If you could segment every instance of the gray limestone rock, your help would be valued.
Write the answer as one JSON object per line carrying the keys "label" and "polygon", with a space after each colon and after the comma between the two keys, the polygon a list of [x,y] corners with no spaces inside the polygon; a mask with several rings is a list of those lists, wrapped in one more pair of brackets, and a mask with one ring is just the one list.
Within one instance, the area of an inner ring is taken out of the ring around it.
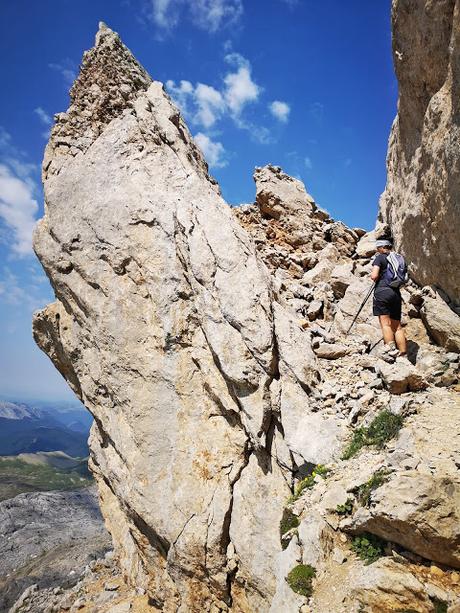
{"label": "gray limestone rock", "polygon": [[[59,115],[47,147],[43,169],[45,212],[34,233],[34,247],[54,288],[57,301],[34,315],[34,337],[95,418],[90,439],[92,469],[98,486],[102,512],[113,538],[119,573],[131,586],[123,605],[136,611],[135,593],[167,613],[265,613],[292,609],[349,613],[363,604],[400,605],[416,582],[408,571],[380,564],[380,575],[350,553],[337,508],[379,469],[391,467],[397,484],[408,470],[421,474],[424,490],[444,500],[439,484],[453,492],[452,466],[456,464],[455,415],[445,408],[455,406],[455,379],[444,378],[445,388],[430,388],[409,362],[397,370],[384,363],[376,383],[374,354],[365,355],[381,337],[369,300],[348,337],[345,333],[370,286],[370,263],[358,258],[370,255],[363,246],[371,238],[334,221],[307,193],[303,184],[272,165],[256,169],[256,203],[239,207],[227,206],[182,118],[159,82],[152,81],[114,32],[101,25],[94,48],[85,54],[80,75],[72,88],[70,109]],[[387,537],[421,552],[423,543],[417,530],[425,515],[422,491],[407,516],[401,496],[379,498],[374,513],[356,509],[356,530],[377,530],[383,517]],[[382,408],[402,409],[381,386],[382,378],[393,393],[408,392],[410,403],[400,435],[382,448],[365,449],[349,461],[340,460],[353,424],[365,427]],[[314,598],[309,604],[286,590],[286,566],[299,560],[318,565]],[[287,504],[295,504],[301,538],[282,554],[279,524]],[[440,560],[440,549],[457,541],[457,527],[444,521],[442,538],[437,541],[429,527],[422,535],[430,541],[423,554]],[[287,501],[297,482],[318,464],[328,464],[327,475],[310,481],[294,503]],[[121,589],[86,595],[88,610],[111,607]],[[429,341],[420,318],[411,327],[423,354]],[[430,527],[443,519],[432,508],[425,517]],[[78,595],[64,592],[61,598],[74,607]],[[94,563],[84,572],[86,580],[102,566]],[[404,522],[405,541],[395,539],[400,522]],[[422,295],[427,307],[437,294],[431,291]],[[323,327],[309,321],[309,314],[322,317]],[[387,586],[402,573],[401,588]],[[459,363],[448,357],[450,373]],[[447,503],[439,509],[451,513]]]}
{"label": "gray limestone rock", "polygon": [[[76,583],[86,564],[97,555],[101,555],[112,546],[110,537],[105,528],[99,509],[95,487],[75,491],[24,493],[10,499],[0,502],[0,610],[7,610],[25,587],[28,594],[37,587],[66,586]],[[72,576],[71,572],[76,568],[80,571]]]}
{"label": "gray limestone rock", "polygon": [[[226,571],[226,548],[231,539],[242,538],[241,545],[250,546],[237,524],[247,520],[253,534],[252,549],[278,540],[278,526],[267,513],[254,513],[270,478],[262,472],[243,478],[253,467],[252,454],[257,452],[260,463],[274,462],[270,470],[272,490],[286,498],[290,489],[270,452],[275,412],[269,388],[278,372],[270,276],[255,252],[251,239],[236,221],[207,170],[207,166],[182,119],[159,83],[150,81],[118,36],[104,26],[97,35],[95,47],[85,54],[81,72],[72,90],[72,105],[53,130],[44,163],[45,216],[34,230],[34,248],[53,284],[57,301],[34,316],[34,336],[39,345],[48,355],[95,418],[90,439],[92,469],[100,491],[102,510],[126,575],[158,601],[187,612],[193,609],[198,585],[202,607],[239,597],[267,610],[275,587],[271,556],[266,557],[256,590],[250,556],[240,552],[241,576],[248,576],[246,587],[232,597],[232,575]],[[119,99],[119,79],[134,80],[128,98]],[[83,106],[91,120],[78,121]],[[67,147],[62,146],[63,129],[66,133]],[[72,264],[63,269],[63,257]]]}
{"label": "gray limestone rock", "polygon": [[431,338],[438,344],[442,346],[449,351],[454,351],[460,354],[460,316],[456,314],[442,298],[439,294],[435,294],[435,297],[425,296],[420,311],[421,317]]}
{"label": "gray limestone rock", "polygon": [[397,247],[408,259],[412,276],[421,285],[432,284],[442,288],[454,301],[460,301],[460,255],[459,244],[460,210],[458,204],[460,189],[460,128],[457,120],[460,79],[458,60],[460,49],[459,5],[457,0],[444,0],[437,2],[430,0],[394,0],[392,14],[394,64],[399,86],[398,112],[391,131],[387,160],[388,175],[386,189],[380,201],[380,219],[390,225]]}
{"label": "gray limestone rock", "polygon": [[427,388],[427,383],[423,375],[406,359],[398,358],[394,364],[390,364],[381,360],[377,363],[378,372],[388,390],[393,394],[400,394],[411,391],[419,391]]}

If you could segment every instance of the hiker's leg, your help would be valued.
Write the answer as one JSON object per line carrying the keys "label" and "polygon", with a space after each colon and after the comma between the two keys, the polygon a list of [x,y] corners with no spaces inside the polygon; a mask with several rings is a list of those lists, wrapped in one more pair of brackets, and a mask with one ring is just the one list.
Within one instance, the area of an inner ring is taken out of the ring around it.
{"label": "hiker's leg", "polygon": [[392,330],[391,320],[389,315],[379,315],[379,321],[383,336],[384,344],[388,344],[395,341],[395,337],[393,329]]}
{"label": "hiker's leg", "polygon": [[397,347],[401,355],[406,355],[407,351],[407,345],[404,331],[401,325],[401,320],[395,320],[391,319],[391,325],[394,335]]}

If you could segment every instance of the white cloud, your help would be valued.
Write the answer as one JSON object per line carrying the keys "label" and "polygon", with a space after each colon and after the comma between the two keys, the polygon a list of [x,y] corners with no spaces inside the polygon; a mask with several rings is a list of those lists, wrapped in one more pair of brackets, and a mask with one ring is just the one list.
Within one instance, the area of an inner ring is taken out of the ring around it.
{"label": "white cloud", "polygon": [[280,121],[286,123],[288,120],[290,112],[290,106],[286,102],[275,100],[269,106],[270,111],[274,117],[275,117]]}
{"label": "white cloud", "polygon": [[168,80],[165,85],[169,93],[175,102],[186,116],[190,116],[191,111],[189,108],[189,102],[194,100],[194,88],[191,82],[185,80],[181,80],[178,86],[173,80]]}
{"label": "white cloud", "polygon": [[[223,82],[220,88],[201,83],[194,85],[189,81],[183,80],[177,84],[172,80],[166,81],[166,87],[175,102],[189,121],[205,130],[212,128],[220,119],[230,118],[239,129],[247,131],[255,142],[263,144],[273,143],[274,139],[267,128],[257,125],[245,118],[243,114],[247,105],[257,102],[263,90],[252,78],[250,62],[240,54],[232,52],[225,56],[226,62],[234,67],[223,76]],[[206,156],[211,166],[218,167],[228,164],[223,158],[224,149],[221,143],[216,143],[202,131],[198,135],[198,141]],[[284,107],[281,111],[286,115]]]}
{"label": "white cloud", "polygon": [[48,126],[52,124],[52,119],[50,115],[41,107],[38,107],[34,109],[34,113],[38,116],[40,120],[44,125]]}
{"label": "white cloud", "polygon": [[242,0],[191,0],[190,5],[193,21],[201,28],[215,32],[223,26],[227,26],[233,24],[239,20],[243,13],[243,7]]}
{"label": "white cloud", "polygon": [[236,53],[231,53],[225,57],[226,61],[237,66],[238,70],[227,74],[224,79],[225,87],[224,96],[228,106],[232,114],[238,116],[248,103],[257,101],[262,90],[252,79],[251,72],[251,65],[244,57]]}
{"label": "white cloud", "polygon": [[47,128],[43,133],[42,131],[42,136],[46,139],[48,139],[50,135],[51,131],[51,126],[53,121],[50,115],[41,107],[34,108],[34,112],[38,117],[43,125],[47,126]]}
{"label": "white cloud", "polygon": [[4,266],[0,272],[0,302],[15,307],[15,313],[20,308],[24,307],[30,312],[42,307],[49,299],[47,295],[49,293],[46,276],[42,273],[40,274],[44,279],[44,283],[40,285],[29,279],[26,274],[21,273],[20,279],[8,266]]}
{"label": "white cloud", "polygon": [[0,295],[3,301],[11,305],[20,305],[27,299],[27,295],[20,286],[17,278],[8,267],[3,267],[2,276],[0,280]]}
{"label": "white cloud", "polygon": [[259,126],[255,124],[240,117],[234,117],[234,120],[237,127],[248,132],[250,136],[252,141],[262,144],[272,144],[276,141],[272,136],[270,130],[263,126]]}
{"label": "white cloud", "polygon": [[224,27],[227,27],[234,24],[239,20],[243,13],[243,5],[242,0],[150,0],[152,12],[151,16],[154,23],[163,30],[170,31],[174,29],[182,18],[189,18],[193,24],[202,29],[213,33]]}
{"label": "white cloud", "polygon": [[[0,218],[12,232],[13,234],[10,240],[10,247],[13,253],[21,257],[32,254],[32,233],[38,211],[38,203],[34,197],[32,181],[29,176],[22,178],[18,173],[14,173],[9,167],[4,164],[0,164]],[[24,167],[21,170],[21,162],[17,162],[18,169],[24,172]]]}
{"label": "white cloud", "polygon": [[166,86],[172,96],[185,115],[190,119],[192,123],[208,128],[212,126],[226,111],[226,107],[224,99],[221,93],[213,87],[202,83],[198,83],[195,88],[189,81],[183,80],[177,86],[173,80],[167,80]]}
{"label": "white cloud", "polygon": [[198,82],[195,87],[188,80],[181,80],[178,86],[173,80],[166,81],[166,86],[172,96],[185,115],[195,124],[208,128],[214,125],[216,121],[226,114],[231,116],[235,119],[236,123],[244,108],[248,103],[257,101],[262,88],[253,81],[251,75],[251,65],[244,57],[236,53],[231,53],[225,57],[226,61],[236,66],[237,72],[228,72],[223,79],[224,85],[220,91],[209,85]]}
{"label": "white cloud", "polygon": [[224,157],[225,155],[225,150],[222,143],[212,141],[210,137],[200,132],[195,135],[194,140],[203,153],[210,167],[214,167],[217,168],[226,166],[227,162]]}
{"label": "white cloud", "polygon": [[10,148],[11,144],[11,136],[1,125],[0,128],[0,149]]}
{"label": "white cloud", "polygon": [[204,127],[208,128],[212,126],[215,122],[225,111],[225,103],[221,93],[211,86],[200,83],[198,83],[195,89],[196,102],[198,107],[198,112],[196,117],[197,123],[201,123]]}
{"label": "white cloud", "polygon": [[306,156],[304,159],[304,163],[307,170],[312,170],[312,162],[310,157]]}
{"label": "white cloud", "polygon": [[177,6],[179,3],[173,0],[152,0],[152,17],[156,25],[164,29],[172,29],[178,24],[178,15]]}
{"label": "white cloud", "polygon": [[71,59],[66,59],[59,63],[49,63],[48,66],[49,68],[58,72],[61,74],[67,86],[71,86],[77,77],[77,73],[75,64]]}

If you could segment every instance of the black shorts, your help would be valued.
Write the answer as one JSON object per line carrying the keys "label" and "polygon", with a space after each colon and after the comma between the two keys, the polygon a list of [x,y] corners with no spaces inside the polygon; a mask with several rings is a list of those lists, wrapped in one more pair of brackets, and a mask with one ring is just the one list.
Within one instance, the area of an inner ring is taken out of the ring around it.
{"label": "black shorts", "polygon": [[390,287],[381,287],[383,288],[378,288],[374,291],[373,308],[373,316],[385,315],[389,315],[391,319],[401,321],[402,301],[400,292]]}

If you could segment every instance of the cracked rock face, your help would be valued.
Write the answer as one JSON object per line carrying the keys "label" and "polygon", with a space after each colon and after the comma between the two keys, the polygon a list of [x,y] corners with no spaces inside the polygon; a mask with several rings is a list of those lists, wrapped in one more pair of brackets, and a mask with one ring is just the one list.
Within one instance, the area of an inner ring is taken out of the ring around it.
{"label": "cracked rock face", "polygon": [[[410,284],[404,290],[404,315],[411,325],[413,362],[396,390],[390,379],[392,367],[375,358],[380,335],[368,301],[349,336],[345,334],[369,287],[370,261],[364,230],[348,228],[318,207],[303,185],[275,166],[255,169],[256,203],[232,209],[224,201],[181,116],[158,82],[152,81],[114,32],[101,24],[94,48],[85,53],[80,74],[71,91],[71,107],[59,115],[44,156],[45,217],[37,224],[33,245],[55,290],[56,301],[34,315],[34,337],[95,418],[90,437],[90,465],[97,482],[103,515],[113,539],[119,567],[128,585],[145,592],[150,606],[168,613],[279,613],[384,611],[429,604],[438,595],[452,603],[458,592],[450,568],[427,595],[410,591],[423,588],[424,566],[428,560],[459,567],[457,522],[451,513],[460,486],[454,474],[459,444],[452,435],[458,421],[458,354],[432,312],[429,294]],[[340,458],[355,429],[368,427],[383,411],[411,415],[398,438],[347,461]],[[388,556],[371,570],[350,551],[350,536],[365,532],[388,539]],[[285,577],[299,561],[317,567],[312,603],[289,588]],[[358,490],[381,468],[392,477],[367,507],[360,506]],[[286,510],[298,517],[298,530],[280,536],[280,522]],[[446,424],[435,443],[419,438],[434,432],[442,417]],[[420,486],[408,513],[402,501],[420,480]],[[296,485],[307,474],[307,487],[288,500]],[[425,501],[437,498],[443,492],[443,501],[426,512]],[[350,515],[342,520],[337,507],[351,502]],[[410,571],[400,561],[409,555],[419,560]],[[327,472],[311,475],[316,464],[327,464]],[[432,346],[425,325],[433,340],[446,348]],[[430,364],[439,365],[426,377]]]}
{"label": "cracked rock face", "polygon": [[[91,466],[99,485],[103,513],[121,555],[124,570],[135,582],[148,588],[153,601],[171,610],[191,611],[220,602],[225,606],[240,598],[242,607],[261,609],[276,587],[269,543],[277,539],[282,502],[289,493],[291,457],[280,431],[278,399],[280,376],[271,280],[252,243],[224,201],[186,127],[159,82],[152,82],[114,32],[102,26],[96,38],[96,46],[84,55],[82,71],[71,91],[72,104],[67,113],[60,114],[47,148],[44,165],[45,215],[36,228],[33,245],[54,287],[57,301],[35,316],[34,336],[96,419],[90,437]],[[303,380],[316,370],[312,350],[310,364],[301,368]],[[265,513],[266,496],[281,502]]]}
{"label": "cracked rock face", "polygon": [[460,193],[459,101],[460,83],[459,63],[460,43],[460,3],[456,0],[393,0],[392,22],[394,63],[399,85],[398,114],[394,122],[390,138],[387,162],[388,172],[387,186],[380,203],[380,218],[391,226],[397,245],[411,263],[411,271],[416,281],[423,285],[435,285],[441,288],[456,302],[460,303],[460,252],[458,248],[460,221],[459,197]]}

